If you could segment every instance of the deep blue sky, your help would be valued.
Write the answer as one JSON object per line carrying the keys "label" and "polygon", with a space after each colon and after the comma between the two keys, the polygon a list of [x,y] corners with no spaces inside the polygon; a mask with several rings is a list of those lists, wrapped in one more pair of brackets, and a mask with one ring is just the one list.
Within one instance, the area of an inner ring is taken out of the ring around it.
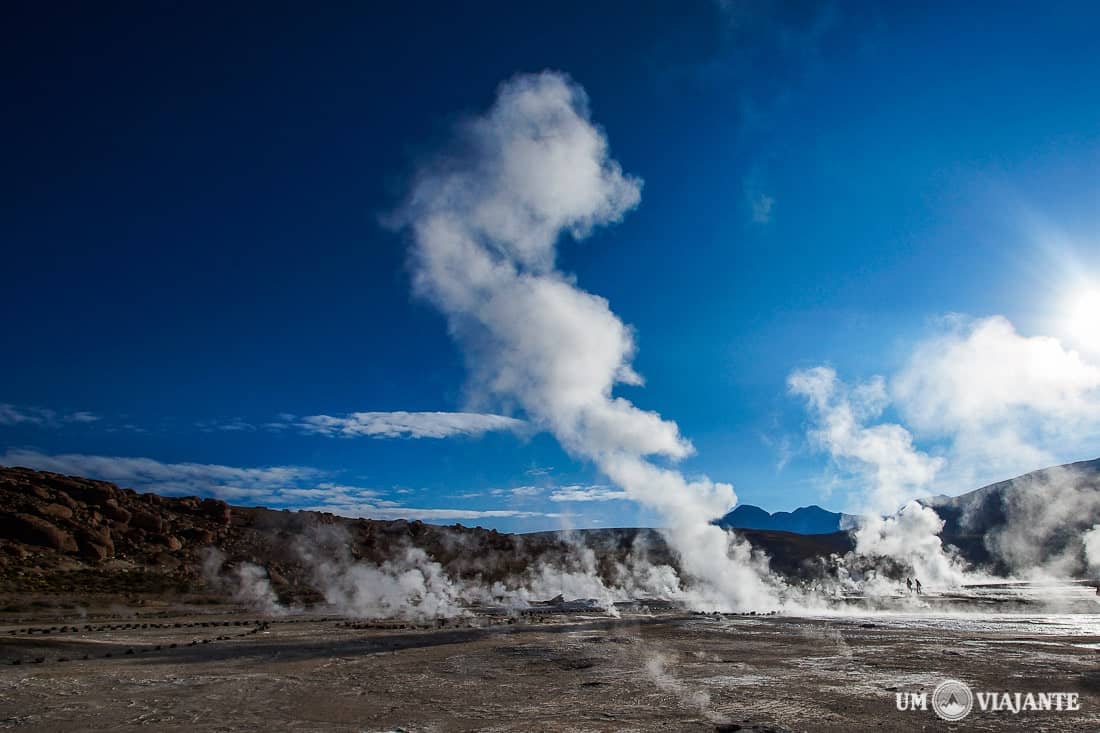
{"label": "deep blue sky", "polygon": [[[9,5],[4,34],[3,289],[0,400],[24,417],[0,425],[0,449],[242,467],[295,466],[317,468],[320,482],[365,487],[403,506],[566,513],[575,517],[487,517],[461,520],[512,529],[654,522],[629,502],[550,502],[553,486],[602,483],[591,467],[567,458],[549,435],[433,438],[329,438],[288,427],[227,430],[236,420],[255,427],[293,416],[373,411],[463,410],[467,371],[440,315],[410,294],[406,240],[378,222],[399,203],[415,164],[444,140],[456,120],[489,107],[498,84],[519,72],[560,69],[584,87],[622,169],[645,180],[641,205],[621,223],[561,249],[561,266],[636,329],[645,387],[624,390],[633,401],[676,421],[699,450],[683,467],[734,484],[742,500],[778,511],[814,502],[840,509],[845,497],[826,493],[828,460],[806,448],[803,406],[786,392],[789,372],[825,362],[854,379],[895,370],[931,320],[945,313],[1004,314],[1024,333],[1041,333],[1061,285],[1038,275],[1050,254],[1038,231],[1058,230],[1077,259],[1096,266],[1100,238],[1100,7],[1092,3],[919,4],[619,3],[413,5],[404,9],[320,8],[314,3],[151,3]],[[80,410],[101,418],[90,423],[65,419]],[[544,493],[501,494],[531,484]]]}

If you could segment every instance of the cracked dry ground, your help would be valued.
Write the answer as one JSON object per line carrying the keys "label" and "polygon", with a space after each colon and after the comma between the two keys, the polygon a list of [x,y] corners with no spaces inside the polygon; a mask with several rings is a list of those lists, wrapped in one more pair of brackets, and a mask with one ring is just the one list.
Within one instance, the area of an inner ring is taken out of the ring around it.
{"label": "cracked dry ground", "polygon": [[212,731],[272,729],[294,731],[636,731],[699,730],[911,731],[952,729],[929,712],[898,712],[895,707],[896,691],[927,691],[947,677],[965,680],[977,689],[1079,692],[1082,710],[1075,713],[973,713],[955,730],[1100,730],[1100,694],[1093,637],[905,628],[856,620],[701,616],[561,617],[545,623],[435,629],[358,628],[335,619],[308,616],[261,621],[251,617],[206,615],[127,624],[81,623],[67,628],[0,626],[0,728],[24,730],[105,730]]}

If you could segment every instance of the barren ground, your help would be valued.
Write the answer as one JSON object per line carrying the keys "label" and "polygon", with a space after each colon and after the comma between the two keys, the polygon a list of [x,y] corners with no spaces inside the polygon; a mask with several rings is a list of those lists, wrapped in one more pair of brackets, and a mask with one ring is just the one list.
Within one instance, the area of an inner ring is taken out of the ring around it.
{"label": "barren ground", "polygon": [[[815,731],[1020,730],[1078,731],[1100,729],[1100,687],[1094,626],[1041,617],[972,621],[914,617],[856,618],[727,617],[684,614],[639,615],[613,619],[600,615],[551,616],[539,622],[475,619],[475,623],[441,628],[379,628],[330,616],[302,615],[268,619],[223,607],[204,609],[113,609],[112,615],[61,618],[57,611],[0,620],[0,728],[26,730],[114,730],[140,727],[161,731],[287,730],[292,731],[618,731],[776,729]],[[1082,709],[1075,713],[975,713],[951,727],[931,712],[898,712],[895,691],[929,691],[944,678],[959,678],[980,691],[1078,691]]]}

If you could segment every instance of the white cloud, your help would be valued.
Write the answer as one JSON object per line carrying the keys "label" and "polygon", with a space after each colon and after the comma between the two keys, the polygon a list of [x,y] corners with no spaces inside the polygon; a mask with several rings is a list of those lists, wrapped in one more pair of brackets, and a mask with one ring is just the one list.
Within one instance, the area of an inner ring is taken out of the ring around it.
{"label": "white cloud", "polygon": [[599,502],[613,500],[629,499],[627,492],[603,485],[587,486],[572,485],[560,487],[553,491],[549,497],[552,502]]}
{"label": "white cloud", "polygon": [[761,224],[770,223],[775,202],[774,197],[764,194],[760,194],[753,197],[751,202],[752,210],[752,217],[754,222]]}
{"label": "white cloud", "polygon": [[496,518],[559,518],[560,514],[505,509],[501,510],[482,510],[442,508],[380,507],[373,504],[339,503],[328,503],[306,508],[312,511],[322,511],[353,518],[366,517],[377,519],[466,520]]}
{"label": "white cloud", "polygon": [[277,498],[281,490],[320,480],[324,472],[311,468],[296,466],[241,468],[215,464],[185,463],[166,463],[143,457],[119,457],[76,454],[49,455],[26,449],[9,449],[0,456],[0,464],[26,467],[72,475],[86,476],[117,483],[123,486],[176,495],[196,494],[236,500],[269,501]]}
{"label": "white cloud", "polygon": [[95,414],[85,411],[79,411],[67,415],[63,418],[66,422],[79,423],[90,423],[99,421],[101,418]]}
{"label": "white cloud", "polygon": [[27,409],[28,408],[21,409],[9,404],[0,404],[0,425],[15,425],[25,423],[40,424],[44,421],[44,417],[33,408]]}
{"label": "white cloud", "polygon": [[517,498],[537,496],[544,491],[540,488],[532,486],[521,486],[507,489],[498,488],[491,489],[489,493],[495,496],[501,496],[508,495]]}
{"label": "white cloud", "polygon": [[194,425],[203,432],[215,432],[219,431],[228,432],[249,432],[257,430],[256,426],[240,418],[235,418],[226,421],[214,420],[197,421]]}
{"label": "white cloud", "polygon": [[510,489],[510,492],[513,496],[524,497],[536,496],[542,493],[542,489],[532,486],[521,486]]}
{"label": "white cloud", "polygon": [[[866,509],[888,511],[888,504],[925,493],[958,493],[1055,463],[1094,457],[1100,434],[1100,368],[1050,336],[1022,337],[1002,315],[979,319],[952,316],[941,321],[937,332],[917,343],[899,371],[888,380],[878,376],[855,388],[847,387],[828,366],[793,373],[788,380],[793,393],[804,396],[814,421],[809,438],[862,480],[875,500]],[[886,407],[892,406],[901,420],[868,426],[864,424],[881,418]]]}
{"label": "white cloud", "polygon": [[1069,458],[1093,457],[1100,434],[1100,365],[1088,362],[1077,351],[1070,350],[1054,337],[1020,335],[1009,321],[1000,315],[977,320],[954,315],[944,321],[942,331],[918,344],[900,372],[891,381],[891,395],[904,421],[923,439],[947,441],[953,483],[994,480]]}
{"label": "white cloud", "polygon": [[554,467],[551,466],[547,467],[533,466],[525,471],[525,475],[535,477],[548,476],[552,472]]}
{"label": "white cloud", "polygon": [[523,429],[527,425],[524,421],[500,415],[462,412],[357,412],[342,416],[314,415],[297,419],[296,425],[305,432],[333,437],[389,437],[442,438],[460,435],[476,436],[492,431],[515,431]]}
{"label": "white cloud", "polygon": [[100,420],[98,416],[86,411],[81,411],[65,414],[61,414],[49,409],[31,406],[22,407],[5,403],[0,403],[0,425],[32,425],[40,427],[58,427],[66,423],[86,424]]}
{"label": "white cloud", "polygon": [[794,451],[791,443],[791,439],[789,435],[782,435],[774,437],[766,433],[761,433],[759,437],[764,445],[772,449],[776,454],[775,467],[776,473],[782,472],[793,456]]}
{"label": "white cloud", "polygon": [[0,455],[0,465],[19,466],[110,481],[126,487],[168,495],[188,495],[211,496],[232,502],[279,507],[291,507],[331,513],[349,517],[426,519],[555,518],[560,514],[506,509],[465,509],[404,507],[398,502],[383,498],[383,493],[373,489],[347,485],[324,480],[328,472],[309,467],[291,466],[242,468],[216,464],[166,463],[149,458],[100,456],[79,454],[50,455],[26,449],[11,449]]}

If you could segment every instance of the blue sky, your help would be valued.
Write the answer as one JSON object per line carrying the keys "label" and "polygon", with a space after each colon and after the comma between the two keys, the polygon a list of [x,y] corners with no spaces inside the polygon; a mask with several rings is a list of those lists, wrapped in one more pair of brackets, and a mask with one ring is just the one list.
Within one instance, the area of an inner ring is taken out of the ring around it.
{"label": "blue sky", "polygon": [[[1100,10],[1088,3],[937,5],[702,2],[535,6],[483,4],[425,12],[139,4],[107,10],[79,5],[16,10],[17,40],[3,49],[15,109],[5,117],[4,328],[0,330],[0,461],[102,476],[139,488],[220,495],[235,501],[521,529],[661,523],[655,510],[628,499],[591,457],[561,448],[560,437],[510,400],[485,398],[440,309],[413,290],[409,231],[386,226],[428,161],[455,146],[455,128],[493,108],[501,85],[519,74],[556,70],[587,94],[589,114],[624,174],[642,180],[640,202],[578,242],[565,233],[557,245],[557,266],[633,328],[641,386],[618,385],[614,393],[677,424],[695,451],[676,463],[683,474],[732,483],[741,501],[780,511],[815,502],[837,510],[875,506],[909,493],[957,493],[1043,464],[1099,456],[1097,279],[1100,275]],[[1001,370],[1006,360],[1040,365],[1024,374]]]}

